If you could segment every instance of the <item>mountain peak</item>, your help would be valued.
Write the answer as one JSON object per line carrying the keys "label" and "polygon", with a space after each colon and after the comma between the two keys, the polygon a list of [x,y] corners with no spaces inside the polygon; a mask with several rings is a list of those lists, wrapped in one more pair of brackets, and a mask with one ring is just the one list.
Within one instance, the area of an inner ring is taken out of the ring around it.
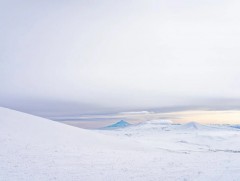
{"label": "mountain peak", "polygon": [[123,120],[122,120],[118,121],[118,122],[113,124],[106,127],[104,128],[121,128],[131,125],[129,123]]}

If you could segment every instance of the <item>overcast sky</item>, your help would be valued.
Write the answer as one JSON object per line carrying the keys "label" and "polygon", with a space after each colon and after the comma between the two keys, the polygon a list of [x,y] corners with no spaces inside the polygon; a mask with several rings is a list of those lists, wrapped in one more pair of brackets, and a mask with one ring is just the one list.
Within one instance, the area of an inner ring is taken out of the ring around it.
{"label": "overcast sky", "polygon": [[41,115],[68,115],[87,114],[150,110],[161,111],[200,109],[240,109],[240,2],[236,0],[152,0],[122,0],[82,1],[78,0],[58,1],[43,0],[39,1],[26,0],[22,1],[7,0],[0,2],[0,106],[13,108]]}

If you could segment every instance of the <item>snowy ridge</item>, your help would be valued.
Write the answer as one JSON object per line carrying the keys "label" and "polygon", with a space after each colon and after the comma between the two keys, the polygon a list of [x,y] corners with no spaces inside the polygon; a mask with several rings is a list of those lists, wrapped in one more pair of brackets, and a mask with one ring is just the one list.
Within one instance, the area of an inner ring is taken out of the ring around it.
{"label": "snowy ridge", "polygon": [[46,119],[24,113],[4,108],[0,108],[0,121],[1,125],[0,129],[1,137],[4,141],[4,138],[9,137],[18,141],[35,144],[38,143],[39,145],[46,144],[51,145],[53,141],[57,145],[64,141],[75,144],[76,139],[83,144],[89,144],[89,141],[95,142],[96,140],[100,141],[99,136],[106,140],[106,136],[87,130],[70,126]]}
{"label": "snowy ridge", "polygon": [[[99,156],[99,152],[106,152],[106,154],[111,155],[109,152],[113,152],[115,150],[125,150],[134,146],[126,141],[123,142],[118,138],[101,134],[93,131],[81,129],[46,119],[5,108],[0,107],[0,158],[0,180],[30,180],[80,180],[80,178],[84,178],[86,180],[92,177],[84,170],[90,166],[87,162],[93,162]],[[69,169],[73,163],[75,166],[72,171],[76,170],[80,174],[69,175],[67,170]],[[66,171],[63,170],[67,167]]]}

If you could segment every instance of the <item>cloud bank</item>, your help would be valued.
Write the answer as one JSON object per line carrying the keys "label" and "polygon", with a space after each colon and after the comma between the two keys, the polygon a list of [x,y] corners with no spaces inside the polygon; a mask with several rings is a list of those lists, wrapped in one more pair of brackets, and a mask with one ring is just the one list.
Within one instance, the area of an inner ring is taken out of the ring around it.
{"label": "cloud bank", "polygon": [[35,113],[41,115],[52,115],[61,113],[67,115],[149,110],[170,110],[183,108],[190,109],[196,108],[213,109],[240,109],[240,73],[239,69],[240,29],[239,21],[240,17],[240,3],[236,1],[188,1],[167,0],[155,1],[103,1],[99,2],[89,1],[42,1],[36,2],[27,0],[22,2],[12,0],[0,3],[0,38],[1,42],[0,49],[0,105]]}

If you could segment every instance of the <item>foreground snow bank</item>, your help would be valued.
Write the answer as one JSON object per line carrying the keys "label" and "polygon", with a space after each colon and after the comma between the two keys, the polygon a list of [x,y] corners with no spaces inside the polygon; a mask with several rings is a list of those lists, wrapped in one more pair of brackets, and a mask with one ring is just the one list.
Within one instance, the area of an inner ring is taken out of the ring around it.
{"label": "foreground snow bank", "polygon": [[127,127],[120,130],[111,130],[91,131],[73,127],[45,119],[11,110],[0,107],[0,180],[7,181],[24,180],[22,181],[49,180],[61,180],[63,181],[82,180],[157,180],[237,180],[240,176],[240,146],[239,142],[240,136],[239,131],[220,129],[217,131],[213,130],[197,129],[197,131],[189,131],[189,128],[202,128],[194,124],[187,125],[184,129],[179,130],[171,124],[150,124]]}
{"label": "foreground snow bank", "polygon": [[[4,108],[0,108],[0,180],[49,180],[57,178],[61,180],[72,179],[76,178],[76,180],[80,179],[83,175],[91,173],[82,172],[83,166],[90,166],[94,169],[94,159],[104,153],[104,150],[116,150],[120,151],[133,146],[127,143],[129,142],[123,142],[117,138],[115,138],[101,134],[88,130],[81,129],[38,117],[23,113]],[[73,174],[73,176],[71,172],[77,172]]]}

